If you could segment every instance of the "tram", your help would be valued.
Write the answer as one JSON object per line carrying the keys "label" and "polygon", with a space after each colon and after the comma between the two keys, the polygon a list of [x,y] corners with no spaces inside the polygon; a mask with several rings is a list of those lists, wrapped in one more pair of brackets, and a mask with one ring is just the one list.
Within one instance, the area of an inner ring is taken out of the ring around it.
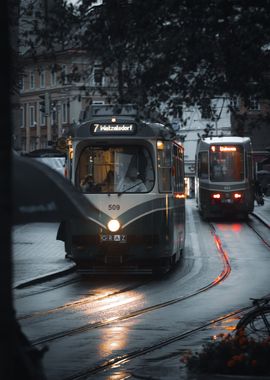
{"label": "tram", "polygon": [[254,173],[252,155],[252,148],[250,138],[246,137],[238,137],[229,136],[225,137],[212,137],[202,138],[198,140],[196,152],[195,198],[199,211],[204,219],[214,216],[238,215],[247,218],[248,214],[252,212],[254,208]]}
{"label": "tram", "polygon": [[71,220],[61,222],[57,238],[64,241],[67,256],[76,262],[79,271],[112,267],[124,270],[130,268],[145,269],[154,272],[167,272],[178,261],[184,248],[185,236],[184,152],[183,147],[175,138],[175,134],[171,128],[159,123],[146,122],[139,119],[135,111],[124,105],[117,114],[112,107],[104,105],[98,107],[91,117],[77,128],[75,137],[69,142],[69,152],[67,162],[67,177],[85,196],[89,202],[89,220]]}

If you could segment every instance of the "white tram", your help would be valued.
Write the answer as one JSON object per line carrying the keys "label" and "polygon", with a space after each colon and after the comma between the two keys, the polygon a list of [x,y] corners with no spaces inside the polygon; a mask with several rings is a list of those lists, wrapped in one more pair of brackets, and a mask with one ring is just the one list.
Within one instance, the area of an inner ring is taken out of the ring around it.
{"label": "white tram", "polygon": [[228,136],[226,137],[209,137],[198,140],[196,155],[195,197],[200,212],[203,218],[208,218],[212,216],[237,215],[245,217],[254,210],[254,173],[252,155],[252,148],[250,138],[246,137],[238,137]]}
{"label": "white tram", "polygon": [[116,115],[111,111],[107,105],[105,115],[96,115],[78,127],[75,136],[70,143],[67,165],[67,176],[77,188],[84,193],[89,202],[89,220],[68,220],[61,223],[58,233],[58,239],[65,241],[66,255],[77,263],[78,269],[85,270],[98,268],[99,266],[123,268],[129,267],[144,268],[160,271],[167,271],[178,261],[184,248],[185,236],[184,154],[182,145],[175,140],[175,135],[172,129],[162,124],[141,121],[134,115],[125,114],[125,106]]}

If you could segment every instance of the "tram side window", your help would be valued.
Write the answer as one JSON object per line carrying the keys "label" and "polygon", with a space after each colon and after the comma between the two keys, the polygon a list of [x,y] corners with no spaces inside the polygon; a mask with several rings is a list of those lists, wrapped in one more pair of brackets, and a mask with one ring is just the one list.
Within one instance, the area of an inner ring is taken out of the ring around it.
{"label": "tram side window", "polygon": [[181,153],[179,149],[175,146],[174,147],[173,163],[174,171],[174,191],[177,192],[183,192],[184,190],[184,171],[183,158]]}
{"label": "tram side window", "polygon": [[253,171],[252,158],[251,154],[247,154],[246,157],[246,177],[250,180],[254,179],[253,178]]}
{"label": "tram side window", "polygon": [[162,149],[159,149],[157,158],[158,160],[158,177],[159,191],[162,192],[170,192],[172,187],[171,182],[171,164],[172,166],[171,159],[171,143],[167,142],[164,142]]}
{"label": "tram side window", "polygon": [[198,156],[198,177],[202,179],[208,179],[208,152],[200,152]]}

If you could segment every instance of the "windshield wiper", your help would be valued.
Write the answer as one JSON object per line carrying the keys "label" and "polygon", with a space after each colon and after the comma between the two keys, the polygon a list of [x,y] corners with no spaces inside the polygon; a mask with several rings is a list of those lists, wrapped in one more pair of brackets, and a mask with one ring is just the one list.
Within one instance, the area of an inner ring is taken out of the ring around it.
{"label": "windshield wiper", "polygon": [[135,184],[122,191],[120,191],[118,192],[118,196],[120,196],[122,194],[127,192],[138,185],[144,182],[141,180],[142,181],[138,182]]}

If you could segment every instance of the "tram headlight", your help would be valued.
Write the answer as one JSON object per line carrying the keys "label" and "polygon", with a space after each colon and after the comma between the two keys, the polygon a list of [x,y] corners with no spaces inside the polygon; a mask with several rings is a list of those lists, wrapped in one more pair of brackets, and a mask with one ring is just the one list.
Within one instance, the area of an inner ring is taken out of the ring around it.
{"label": "tram headlight", "polygon": [[118,220],[116,220],[112,219],[114,220],[110,220],[107,225],[108,229],[112,232],[115,232],[119,230],[120,228],[120,224]]}
{"label": "tram headlight", "polygon": [[160,140],[158,140],[157,143],[157,149],[160,150],[164,150],[164,142]]}

